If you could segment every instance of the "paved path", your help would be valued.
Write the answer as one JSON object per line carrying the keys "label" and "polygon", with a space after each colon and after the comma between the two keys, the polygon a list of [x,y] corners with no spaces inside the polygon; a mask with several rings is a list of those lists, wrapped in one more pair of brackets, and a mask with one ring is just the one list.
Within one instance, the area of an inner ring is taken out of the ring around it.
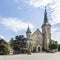
{"label": "paved path", "polygon": [[60,60],[60,52],[56,52],[58,53],[35,53],[30,55],[24,54],[26,55],[21,54],[17,55],[10,55],[0,56],[0,60]]}

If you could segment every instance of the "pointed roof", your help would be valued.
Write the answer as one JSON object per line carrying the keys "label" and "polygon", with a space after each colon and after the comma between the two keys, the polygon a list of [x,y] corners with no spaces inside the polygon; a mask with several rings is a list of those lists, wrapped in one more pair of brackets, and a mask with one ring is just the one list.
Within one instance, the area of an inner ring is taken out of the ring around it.
{"label": "pointed roof", "polygon": [[27,33],[31,33],[29,26],[28,27],[26,34]]}
{"label": "pointed roof", "polygon": [[33,36],[35,34],[41,34],[42,35],[41,31],[40,31],[38,27],[36,30],[32,35]]}
{"label": "pointed roof", "polygon": [[49,25],[51,26],[48,21],[47,12],[47,11],[45,6],[44,18],[44,22],[42,26],[40,27],[44,27],[43,26],[48,24]]}
{"label": "pointed roof", "polygon": [[44,24],[48,23],[47,13],[46,8],[45,6],[44,18]]}

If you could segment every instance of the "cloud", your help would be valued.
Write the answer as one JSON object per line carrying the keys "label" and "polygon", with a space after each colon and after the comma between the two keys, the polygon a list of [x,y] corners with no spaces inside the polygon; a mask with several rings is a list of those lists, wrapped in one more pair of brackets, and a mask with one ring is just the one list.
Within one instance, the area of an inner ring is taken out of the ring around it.
{"label": "cloud", "polygon": [[1,18],[1,19],[0,23],[5,26],[5,27],[14,31],[15,32],[21,31],[22,30],[26,30],[28,26],[28,24],[30,28],[33,29],[34,27],[31,23],[27,22],[23,22],[23,21],[17,18]]}
{"label": "cloud", "polygon": [[4,37],[0,35],[0,39],[4,39]]}
{"label": "cloud", "polygon": [[52,11],[51,15],[52,20],[49,22],[53,25],[60,23],[60,0],[58,0],[53,3],[55,4],[50,5],[50,9],[51,8],[53,12]]}
{"label": "cloud", "polygon": [[54,2],[51,0],[27,0],[28,4],[35,7],[44,7],[48,5],[48,4],[52,4]]}
{"label": "cloud", "polygon": [[51,19],[53,20],[50,20],[51,25],[54,25],[60,23],[60,0],[26,0],[28,4],[36,8],[40,7],[38,8],[47,6],[48,7],[49,6],[51,10],[52,11],[53,11],[51,14]]}
{"label": "cloud", "polygon": [[[26,2],[26,4],[30,5],[36,8],[46,7],[44,6],[50,7],[51,11],[54,11],[51,13],[51,17],[49,17],[53,20],[50,20],[51,25],[54,25],[60,23],[60,0],[22,0],[24,1],[21,0],[22,2]],[[17,4],[17,2],[20,3],[20,0],[14,0]],[[21,7],[18,7],[19,10],[21,10]]]}

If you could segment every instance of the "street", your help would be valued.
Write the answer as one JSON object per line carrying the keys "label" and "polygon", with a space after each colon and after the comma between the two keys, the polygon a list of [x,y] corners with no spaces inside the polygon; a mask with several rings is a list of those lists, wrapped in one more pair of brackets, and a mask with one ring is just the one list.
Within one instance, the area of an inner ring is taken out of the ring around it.
{"label": "street", "polygon": [[23,54],[15,55],[2,55],[0,56],[0,60],[60,60],[60,52],[52,53],[46,53],[40,52],[42,53],[32,53],[31,55],[27,54]]}

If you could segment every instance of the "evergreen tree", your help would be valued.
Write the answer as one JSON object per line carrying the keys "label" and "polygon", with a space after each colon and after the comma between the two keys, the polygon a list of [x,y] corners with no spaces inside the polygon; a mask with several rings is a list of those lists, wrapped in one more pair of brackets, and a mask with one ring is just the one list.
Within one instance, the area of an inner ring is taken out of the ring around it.
{"label": "evergreen tree", "polygon": [[14,44],[14,39],[12,37],[9,43],[12,48],[13,48]]}

